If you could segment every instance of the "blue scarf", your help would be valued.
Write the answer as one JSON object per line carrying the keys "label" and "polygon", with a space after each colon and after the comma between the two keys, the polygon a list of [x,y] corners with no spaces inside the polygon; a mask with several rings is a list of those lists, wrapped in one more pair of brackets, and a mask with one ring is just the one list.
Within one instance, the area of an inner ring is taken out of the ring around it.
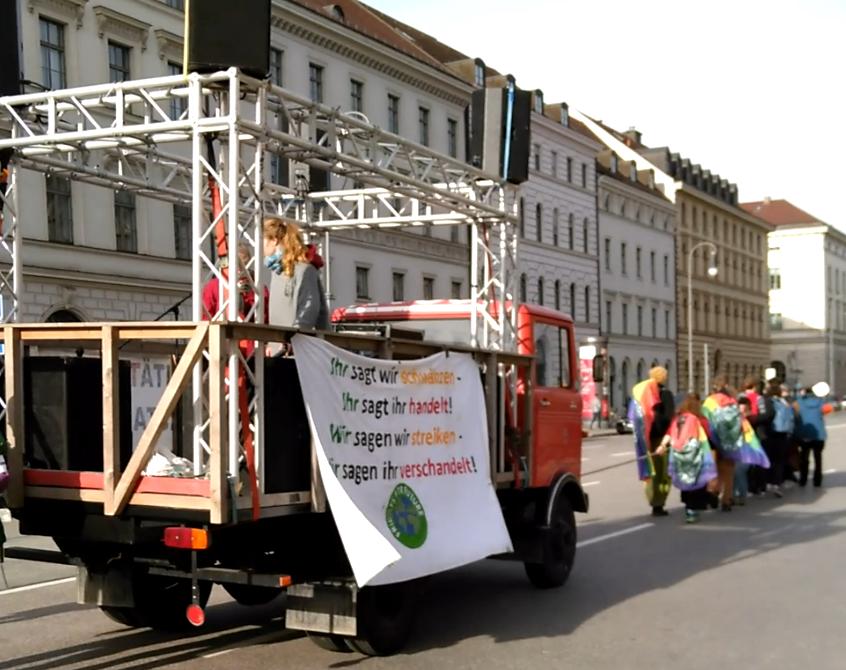
{"label": "blue scarf", "polygon": [[264,258],[265,266],[276,274],[281,274],[282,270],[282,253],[278,250],[271,255]]}

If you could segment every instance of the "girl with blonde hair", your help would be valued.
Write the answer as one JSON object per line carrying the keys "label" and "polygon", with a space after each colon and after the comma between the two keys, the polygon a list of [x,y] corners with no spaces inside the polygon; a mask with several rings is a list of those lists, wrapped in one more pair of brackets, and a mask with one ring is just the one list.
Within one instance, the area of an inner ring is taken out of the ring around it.
{"label": "girl with blonde hair", "polygon": [[302,240],[300,227],[291,220],[275,217],[267,217],[263,223],[265,265],[271,272],[269,310],[269,321],[271,325],[285,326],[303,329],[329,329],[328,309],[318,270],[309,262],[307,249]]}

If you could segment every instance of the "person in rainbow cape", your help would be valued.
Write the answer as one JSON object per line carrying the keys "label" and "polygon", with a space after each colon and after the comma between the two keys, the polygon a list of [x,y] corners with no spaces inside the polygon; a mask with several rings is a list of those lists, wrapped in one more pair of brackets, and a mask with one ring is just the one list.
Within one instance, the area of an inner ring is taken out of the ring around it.
{"label": "person in rainbow cape", "polygon": [[632,423],[637,460],[638,476],[645,484],[645,492],[648,503],[652,506],[652,516],[664,516],[668,514],[664,506],[671,487],[666,454],[657,454],[657,449],[668,429],[674,413],[674,403],[672,395],[665,387],[668,375],[666,368],[656,366],[649,371],[649,378],[636,384],[632,389],[632,399],[629,406],[628,416]]}
{"label": "person in rainbow cape", "polygon": [[717,448],[718,456],[717,462],[720,490],[720,503],[722,511],[731,511],[733,503],[734,475],[735,463],[740,462],[769,469],[770,463],[752,427],[742,414],[734,394],[730,388],[726,375],[719,375],[714,381],[712,394],[702,403],[702,413],[711,429],[710,438]]}
{"label": "person in rainbow cape", "polygon": [[686,396],[673,420],[667,433],[656,450],[658,454],[668,453],[668,470],[673,485],[681,491],[681,498],[685,506],[685,519],[687,523],[695,523],[699,520],[701,511],[707,509],[713,496],[708,488],[714,488],[717,483],[717,472],[715,451],[709,440],[707,423],[701,412],[701,400],[697,394],[691,393]]}

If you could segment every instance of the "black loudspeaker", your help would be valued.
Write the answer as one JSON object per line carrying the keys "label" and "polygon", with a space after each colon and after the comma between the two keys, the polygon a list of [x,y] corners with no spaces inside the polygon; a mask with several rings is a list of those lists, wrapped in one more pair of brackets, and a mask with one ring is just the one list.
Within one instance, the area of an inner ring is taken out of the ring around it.
{"label": "black loudspeaker", "polygon": [[[25,444],[25,460],[27,467],[60,470],[101,472],[103,468],[103,454],[102,371],[100,358],[32,357],[24,360]],[[122,360],[119,366],[119,431],[121,469],[128,463],[132,450],[131,393],[130,363]]]}
{"label": "black loudspeaker", "polygon": [[[468,127],[468,162],[490,173],[505,177],[511,183],[520,184],[528,179],[529,150],[530,145],[531,93],[516,88],[510,105],[508,88],[497,88],[479,89],[472,93],[470,106],[466,110],[465,117]],[[511,110],[509,119],[509,105]]]}
{"label": "black loudspeaker", "polygon": [[265,420],[264,455],[264,487],[266,493],[305,491],[310,490],[311,454],[311,435],[295,362],[292,358],[267,358],[265,362],[264,378],[265,396],[264,416]]}
{"label": "black loudspeaker", "polygon": [[18,0],[5,0],[0,3],[0,96],[15,95],[21,93],[20,86],[21,77],[20,68],[20,51],[19,30],[17,12]]}
{"label": "black loudspeaker", "polygon": [[250,0],[238,2],[231,0],[191,0],[188,6],[188,66],[190,71],[211,72],[235,66],[255,78],[265,78],[269,71],[270,33],[270,0]]}

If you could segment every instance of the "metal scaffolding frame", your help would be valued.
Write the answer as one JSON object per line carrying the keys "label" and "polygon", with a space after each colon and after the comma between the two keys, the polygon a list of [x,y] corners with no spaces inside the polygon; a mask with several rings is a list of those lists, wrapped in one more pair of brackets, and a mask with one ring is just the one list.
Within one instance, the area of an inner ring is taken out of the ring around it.
{"label": "metal scaffolding frame", "polygon": [[[220,283],[219,310],[212,320],[250,320],[263,312],[261,221],[269,213],[285,214],[300,221],[308,233],[317,234],[346,229],[465,225],[470,228],[471,316],[469,327],[471,344],[488,350],[516,350],[517,202],[516,188],[467,164],[369,124],[358,117],[296,95],[280,87],[247,76],[234,68],[210,74],[189,74],[96,85],[0,98],[0,150],[13,149],[8,188],[0,197],[5,220],[0,236],[0,290],[3,302],[2,322],[19,321],[22,289],[21,220],[18,171],[23,168],[65,176],[78,181],[192,207],[192,321],[202,319],[202,287],[214,276]],[[234,342],[227,353],[230,476],[238,473],[243,434],[239,421],[238,379],[241,369],[259,389],[263,382],[260,350],[253,373]],[[194,369],[194,459],[196,474],[201,474],[208,451],[208,383],[201,364]],[[209,216],[209,174],[218,184],[228,239],[229,268],[239,268],[239,246],[249,251],[246,272],[221,273],[215,255],[214,235],[218,220]],[[309,172],[318,169],[352,181],[356,188],[315,192],[307,190]],[[296,175],[297,188],[275,184],[267,178],[269,155],[288,162],[290,174]],[[262,453],[261,392],[251,399],[251,426],[257,455]],[[238,281],[248,281],[257,298],[251,315],[238,314]],[[203,152],[212,143],[216,162]]]}

